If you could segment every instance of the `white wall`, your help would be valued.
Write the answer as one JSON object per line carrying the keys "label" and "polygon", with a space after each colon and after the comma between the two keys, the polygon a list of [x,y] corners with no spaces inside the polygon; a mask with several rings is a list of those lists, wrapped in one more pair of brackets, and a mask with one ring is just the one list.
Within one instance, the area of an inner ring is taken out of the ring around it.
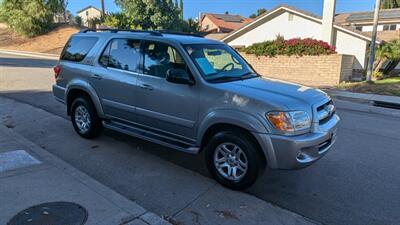
{"label": "white wall", "polygon": [[261,25],[249,32],[228,43],[229,45],[236,46],[248,46],[256,43],[275,39],[278,34],[282,35],[286,39],[301,37],[302,38],[309,37],[317,39],[321,39],[322,26],[318,23],[293,14],[293,20],[289,21],[289,12],[284,12],[284,13]]}
{"label": "white wall", "polygon": [[101,12],[96,9],[92,8],[88,8],[88,9],[81,12],[77,14],[78,16],[82,18],[82,24],[86,26],[89,26],[88,21],[90,19],[97,18],[101,18]]}
{"label": "white wall", "polygon": [[340,54],[344,54],[353,55],[356,57],[357,61],[353,66],[354,69],[361,69],[366,68],[366,55],[368,43],[367,41],[354,37],[354,36],[339,30],[336,30],[336,51]]}
{"label": "white wall", "polygon": [[[372,32],[373,28],[373,25],[365,25],[363,26],[362,27],[362,31],[365,32]],[[378,31],[383,31],[383,26],[385,25],[378,25],[377,30]],[[399,30],[400,28],[400,24],[396,24],[396,30]]]}

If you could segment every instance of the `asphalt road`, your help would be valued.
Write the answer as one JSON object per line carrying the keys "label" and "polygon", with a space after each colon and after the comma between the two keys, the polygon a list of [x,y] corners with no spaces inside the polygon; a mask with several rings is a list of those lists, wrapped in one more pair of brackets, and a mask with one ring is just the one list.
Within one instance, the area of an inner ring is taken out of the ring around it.
{"label": "asphalt road", "polygon": [[[65,126],[60,121],[66,119],[65,108],[54,100],[50,92],[53,81],[51,68],[56,61],[37,59],[32,59],[0,54],[0,95],[33,106],[24,112],[8,109],[7,113],[15,115],[14,120],[9,125],[28,138],[62,158],[74,166],[127,197],[136,200],[147,208],[162,215],[172,215],[181,209],[179,205],[190,193],[186,190],[173,190],[179,186],[207,190],[208,186],[202,183],[191,184],[186,180],[176,180],[174,173],[180,173],[182,167],[194,171],[191,176],[209,177],[202,160],[202,156],[193,156],[178,152],[140,140],[111,132],[106,132],[105,138],[87,143],[92,152],[83,151],[81,146],[76,143],[82,141],[73,134],[72,127],[67,128],[68,144],[60,146],[63,137],[56,136],[58,126]],[[400,136],[400,118],[370,113],[338,109],[342,120],[338,132],[339,136],[336,145],[325,157],[315,164],[305,169],[296,171],[267,171],[252,188],[246,191],[252,195],[324,224],[342,224],[377,225],[400,224]],[[165,180],[157,181],[150,179],[155,174],[140,174],[149,177],[147,184],[137,185],[135,178],[139,175],[132,172],[140,167],[154,172],[166,168],[164,164],[173,164],[173,173],[167,174],[159,172]],[[43,120],[37,108],[57,116],[58,120],[45,125],[34,122]],[[132,152],[136,154],[148,154],[157,159],[150,162],[144,161],[138,162]],[[146,189],[152,193],[161,193],[148,200],[136,193],[146,194]],[[22,121],[27,115],[31,120],[19,123],[18,116]],[[256,212],[252,218],[262,216],[262,212]],[[177,204],[170,204],[172,198]],[[7,118],[3,118],[3,123],[7,122]],[[161,200],[169,203],[160,204]],[[219,192],[216,196],[223,198]],[[116,146],[123,146],[123,150]],[[204,182],[211,182],[209,178]]]}

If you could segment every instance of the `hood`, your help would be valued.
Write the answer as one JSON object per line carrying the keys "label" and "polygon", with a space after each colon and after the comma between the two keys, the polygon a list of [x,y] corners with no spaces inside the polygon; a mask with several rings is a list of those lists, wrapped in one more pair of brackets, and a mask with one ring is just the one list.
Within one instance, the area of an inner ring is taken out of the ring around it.
{"label": "hood", "polygon": [[230,92],[234,92],[243,96],[250,98],[255,98],[263,102],[277,106],[285,106],[289,110],[299,110],[305,107],[309,109],[313,105],[329,98],[329,96],[321,90],[308,87],[297,84],[271,79],[259,77],[259,78],[248,79],[231,82],[223,83],[225,89],[229,89]]}

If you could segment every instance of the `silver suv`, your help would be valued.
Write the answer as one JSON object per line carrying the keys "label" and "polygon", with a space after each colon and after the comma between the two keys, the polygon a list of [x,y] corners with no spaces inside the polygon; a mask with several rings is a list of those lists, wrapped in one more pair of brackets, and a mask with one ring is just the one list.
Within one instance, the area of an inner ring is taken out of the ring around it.
{"label": "silver suv", "polygon": [[266,166],[273,169],[296,169],[306,167],[321,158],[334,145],[339,118],[329,96],[322,91],[298,85],[260,77],[244,59],[228,45],[220,42],[188,35],[166,33],[155,31],[113,30],[84,30],[72,36],[64,48],[58,63],[54,68],[56,83],[53,87],[53,92],[57,100],[65,104],[74,128],[79,135],[85,138],[95,138],[106,128],[137,137],[188,153],[197,154],[204,150],[208,169],[214,178],[223,185],[233,189],[243,189],[252,185]]}

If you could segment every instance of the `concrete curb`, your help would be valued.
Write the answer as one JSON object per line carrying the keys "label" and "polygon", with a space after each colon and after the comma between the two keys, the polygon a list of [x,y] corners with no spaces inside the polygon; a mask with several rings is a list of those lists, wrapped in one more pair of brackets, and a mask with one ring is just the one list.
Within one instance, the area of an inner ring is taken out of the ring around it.
{"label": "concrete curb", "polygon": [[340,91],[331,91],[327,90],[326,92],[334,99],[337,108],[342,109],[355,111],[372,113],[390,116],[396,117],[400,117],[400,110],[391,108],[381,107],[374,105],[378,102],[381,104],[393,105],[400,106],[400,97],[371,94],[365,94],[348,92]]}
{"label": "concrete curb", "polygon": [[59,59],[59,55],[53,54],[40,53],[36,52],[20,51],[16,50],[0,49],[0,53],[5,54],[9,54],[21,56],[35,57],[37,58],[50,59],[57,60]]}
{"label": "concrete curb", "polygon": [[347,100],[356,101],[356,102],[373,104],[375,102],[382,102],[390,104],[396,104],[400,105],[400,97],[383,95],[372,94],[368,94],[356,93],[344,91],[332,91],[326,90],[327,93],[333,97],[340,99]]}
{"label": "concrete curb", "polygon": [[[127,199],[121,195],[105,186],[82,172],[76,169],[64,161],[44,150],[38,146],[12,130],[1,125],[0,128],[7,136],[14,137],[16,141],[27,147],[38,156],[75,179],[86,186],[94,192],[98,194],[122,210],[129,213],[131,216],[124,218],[123,221],[119,221],[120,216],[116,215],[103,223],[104,225],[109,224],[124,224],[139,220],[150,225],[159,225],[170,224],[155,214],[146,210],[135,202]],[[151,215],[150,220],[148,215]]]}

